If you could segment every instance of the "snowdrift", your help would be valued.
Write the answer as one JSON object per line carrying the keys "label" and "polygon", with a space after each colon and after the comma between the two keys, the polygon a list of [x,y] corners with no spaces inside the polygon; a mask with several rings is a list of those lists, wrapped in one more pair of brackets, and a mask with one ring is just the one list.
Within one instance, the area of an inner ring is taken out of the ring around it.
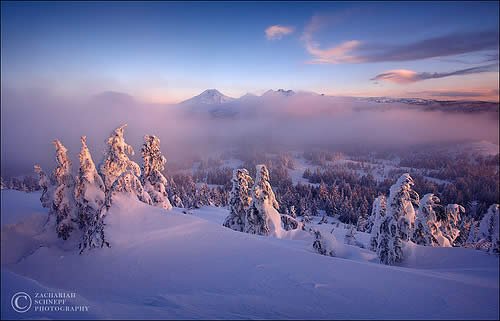
{"label": "snowdrift", "polygon": [[[499,277],[498,258],[476,250],[451,248],[437,248],[414,246],[408,250],[409,257],[400,267],[377,264],[368,250],[342,244],[343,258],[322,256],[312,251],[312,239],[301,235],[282,239],[240,233],[221,226],[222,220],[229,213],[226,209],[207,207],[185,214],[178,208],[166,211],[123,197],[117,197],[108,215],[106,226],[112,248],[97,249],[79,255],[77,251],[62,247],[59,241],[45,236],[42,222],[47,212],[35,203],[35,194],[2,190],[2,318],[79,318],[258,319],[373,319],[418,318],[499,319]],[[10,299],[15,292],[49,291],[47,289],[77,292],[77,302],[89,305],[89,312],[83,314],[41,313],[32,311],[22,314],[15,313],[10,306]],[[341,227],[333,232],[338,240],[342,240],[339,235]],[[333,225],[322,224],[322,233]],[[360,235],[359,240],[367,239],[366,235]]]}

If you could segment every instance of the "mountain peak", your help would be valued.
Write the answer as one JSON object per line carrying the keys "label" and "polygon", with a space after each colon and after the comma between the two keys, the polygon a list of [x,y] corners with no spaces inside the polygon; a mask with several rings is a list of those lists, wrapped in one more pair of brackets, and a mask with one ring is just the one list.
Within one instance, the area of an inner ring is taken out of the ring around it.
{"label": "mountain peak", "polygon": [[289,90],[279,89],[275,91],[271,89],[269,90],[262,95],[265,96],[276,95],[291,96],[295,94],[296,93],[292,90]]}
{"label": "mountain peak", "polygon": [[240,99],[251,98],[257,97],[258,96],[252,93],[246,93],[246,94],[240,97]]}
{"label": "mountain peak", "polygon": [[226,102],[234,100],[234,98],[226,96],[220,92],[216,89],[207,89],[200,94],[182,102],[182,104],[190,103],[191,104],[219,104],[226,103]]}
{"label": "mountain peak", "polygon": [[221,92],[216,89],[208,89],[204,91],[199,95],[209,95],[224,96]]}

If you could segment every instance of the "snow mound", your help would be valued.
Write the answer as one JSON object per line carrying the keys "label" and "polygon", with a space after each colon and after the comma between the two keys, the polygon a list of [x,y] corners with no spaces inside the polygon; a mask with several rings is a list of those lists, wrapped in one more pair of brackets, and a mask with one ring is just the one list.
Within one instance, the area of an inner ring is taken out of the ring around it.
{"label": "snow mound", "polygon": [[[22,254],[23,258],[16,262],[2,260],[2,318],[65,318],[60,314],[46,314],[24,315],[13,313],[9,301],[13,291],[46,291],[52,289],[77,293],[77,299],[89,306],[89,312],[73,318],[210,319],[394,319],[401,318],[434,319],[449,318],[472,319],[499,319],[498,257],[470,249],[413,247],[408,260],[401,266],[387,266],[371,262],[367,250],[337,242],[337,250],[344,258],[319,255],[313,251],[311,239],[304,230],[281,234],[282,238],[269,237],[237,232],[222,226],[220,221],[228,214],[227,209],[209,207],[193,210],[193,215],[185,214],[178,207],[168,212],[118,195],[106,218],[107,230],[112,248],[94,249],[83,254],[63,248],[57,243],[49,242],[27,254],[17,240],[3,238],[7,225],[2,226],[2,250],[9,248]],[[30,204],[9,202],[2,202],[2,216],[5,211],[4,204],[16,207],[18,211],[26,211]],[[37,235],[26,229],[20,239],[36,239]],[[338,227],[332,235],[339,241],[345,230]],[[15,224],[25,224],[34,218],[27,217]],[[331,229],[330,223],[318,227]],[[10,194],[2,192],[3,197]]]}

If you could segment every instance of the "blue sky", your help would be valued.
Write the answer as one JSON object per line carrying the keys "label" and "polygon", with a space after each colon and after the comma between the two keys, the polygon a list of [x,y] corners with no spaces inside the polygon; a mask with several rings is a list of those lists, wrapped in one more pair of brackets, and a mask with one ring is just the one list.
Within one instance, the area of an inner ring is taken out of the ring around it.
{"label": "blue sky", "polygon": [[[208,88],[216,88],[231,96],[238,96],[248,92],[260,93],[269,89],[286,88],[341,95],[370,95],[417,96],[435,98],[471,97],[498,101],[498,42],[499,6],[497,2],[283,2],[7,2],[2,1],[1,24],[2,86],[17,89],[41,88],[63,95],[86,95],[110,90],[128,93],[147,101],[174,102],[190,97]],[[266,36],[266,29],[275,31],[272,37]]]}

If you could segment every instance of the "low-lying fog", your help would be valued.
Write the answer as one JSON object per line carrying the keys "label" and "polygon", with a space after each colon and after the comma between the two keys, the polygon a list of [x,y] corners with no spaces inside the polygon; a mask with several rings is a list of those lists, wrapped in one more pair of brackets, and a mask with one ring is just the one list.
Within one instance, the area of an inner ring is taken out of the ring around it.
{"label": "low-lying fog", "polygon": [[[403,146],[427,143],[454,142],[466,140],[486,140],[498,144],[498,113],[456,113],[436,111],[420,111],[407,105],[373,103],[347,97],[331,97],[307,94],[299,94],[289,97],[251,97],[234,101],[220,106],[199,105],[195,106],[150,104],[142,103],[127,95],[111,93],[76,99],[72,99],[55,96],[43,91],[17,91],[2,89],[1,110],[1,149],[2,175],[9,176],[32,172],[33,164],[39,163],[48,170],[52,170],[54,163],[54,151],[51,141],[57,137],[66,146],[75,162],[80,148],[79,137],[85,134],[96,164],[101,161],[106,139],[115,127],[128,122],[125,137],[139,155],[144,134],[153,134],[160,137],[163,151],[170,161],[179,161],[189,156],[220,151],[240,145],[260,146],[264,149],[284,147],[299,150],[312,146],[327,146],[355,144],[375,149],[380,146]],[[215,108],[215,114],[223,117],[213,117]]]}

